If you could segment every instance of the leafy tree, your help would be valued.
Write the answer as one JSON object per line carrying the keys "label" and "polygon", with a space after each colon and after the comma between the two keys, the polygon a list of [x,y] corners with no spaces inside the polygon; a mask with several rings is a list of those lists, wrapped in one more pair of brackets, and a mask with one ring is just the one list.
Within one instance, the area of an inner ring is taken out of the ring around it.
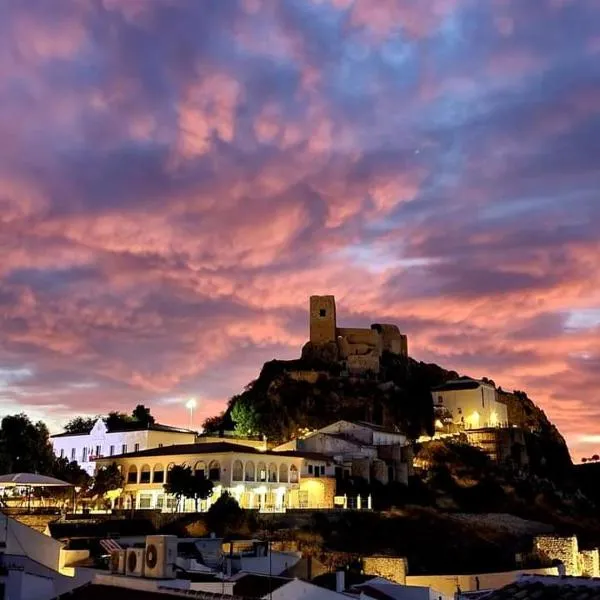
{"label": "leafy tree", "polygon": [[240,436],[255,435],[261,431],[261,425],[260,414],[257,410],[252,398],[246,395],[240,395],[232,406],[231,417],[235,425],[235,433]]}
{"label": "leafy tree", "polygon": [[225,420],[226,419],[225,412],[221,412],[220,414],[215,416],[209,417],[204,421],[202,426],[205,433],[220,433],[220,431],[224,430]]}
{"label": "leafy tree", "polygon": [[76,434],[82,434],[87,433],[91,430],[95,423],[98,417],[91,417],[87,418],[81,417],[75,417],[66,424],[64,428],[67,433]]}
{"label": "leafy tree", "polygon": [[41,474],[52,475],[55,458],[49,439],[49,432],[44,423],[40,422],[33,424],[24,413],[4,417],[0,425],[0,472],[6,473],[25,472],[33,472]]}
{"label": "leafy tree", "polygon": [[116,411],[111,411],[104,420],[105,424],[109,431],[117,429],[129,423],[133,422],[133,418],[127,414]]}
{"label": "leafy tree", "polygon": [[243,525],[245,518],[245,512],[239,505],[235,498],[226,492],[224,492],[209,509],[206,516],[206,521],[210,530],[220,535],[222,535],[229,531],[236,531]]}
{"label": "leafy tree", "polygon": [[53,466],[52,475],[57,478],[72,484],[74,486],[80,487],[84,489],[88,487],[91,481],[91,477],[74,461],[70,462],[67,458],[56,458]]}
{"label": "leafy tree", "polygon": [[150,409],[140,404],[132,411],[132,416],[134,420],[146,426],[153,425],[155,422],[155,418],[151,414]]}
{"label": "leafy tree", "polygon": [[95,476],[92,490],[92,494],[103,495],[109,491],[123,488],[124,478],[116,464],[113,462],[112,464],[99,470]]}
{"label": "leafy tree", "polygon": [[163,486],[166,492],[175,496],[179,501],[182,497],[194,499],[196,512],[198,509],[198,501],[207,498],[212,494],[213,488],[212,482],[199,474],[194,473],[190,467],[179,465],[172,468],[169,472],[168,480]]}

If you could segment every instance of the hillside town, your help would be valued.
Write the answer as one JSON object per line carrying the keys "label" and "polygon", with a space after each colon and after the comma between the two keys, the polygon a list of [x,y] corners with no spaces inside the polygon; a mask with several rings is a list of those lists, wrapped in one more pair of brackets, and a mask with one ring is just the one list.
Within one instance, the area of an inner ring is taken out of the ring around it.
{"label": "hillside town", "polygon": [[[434,572],[404,555],[357,539],[351,548],[313,551],[304,526],[318,519],[329,528],[341,519],[397,517],[402,495],[418,481],[432,479],[440,470],[439,448],[472,454],[470,461],[482,461],[486,469],[508,469],[518,477],[530,477],[529,436],[540,436],[540,427],[522,417],[532,410],[516,410],[492,381],[457,376],[429,389],[431,428],[416,437],[396,424],[339,418],[317,428],[303,427],[290,439],[270,439],[265,435],[245,435],[238,429],[199,432],[156,422],[146,407],[137,406],[131,417],[114,413],[99,418],[76,418],[64,431],[47,438],[53,458],[70,481],[63,481],[46,473],[7,473],[0,476],[2,510],[0,587],[6,600],[113,597],[148,598],[157,597],[323,599],[457,600],[471,598],[530,598],[543,598],[542,591],[589,594],[600,588],[599,548],[581,547],[577,536],[548,525],[507,515],[481,515],[485,521],[515,530],[523,527],[527,543],[497,565],[466,560],[466,569],[453,573],[449,558],[445,570]],[[331,295],[310,298],[309,339],[302,355],[318,356],[318,363],[288,362],[283,377],[312,386],[322,379],[391,386],[380,363],[390,355],[407,362],[407,338],[395,326],[375,324],[369,329],[346,329],[337,327],[335,300]],[[407,554],[415,540],[406,539]]]}

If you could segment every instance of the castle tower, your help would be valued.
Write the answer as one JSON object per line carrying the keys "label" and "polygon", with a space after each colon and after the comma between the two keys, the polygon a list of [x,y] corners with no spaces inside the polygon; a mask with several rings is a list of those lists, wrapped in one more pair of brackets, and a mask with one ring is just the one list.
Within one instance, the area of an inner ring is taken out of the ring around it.
{"label": "castle tower", "polygon": [[335,300],[334,296],[329,295],[325,296],[310,296],[310,341],[314,344],[322,344],[336,341],[336,313]]}

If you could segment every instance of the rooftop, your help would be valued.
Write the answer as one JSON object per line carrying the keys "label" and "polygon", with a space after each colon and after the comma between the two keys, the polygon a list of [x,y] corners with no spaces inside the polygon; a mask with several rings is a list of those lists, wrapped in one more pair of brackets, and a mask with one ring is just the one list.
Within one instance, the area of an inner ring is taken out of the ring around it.
{"label": "rooftop", "polygon": [[442,385],[432,388],[432,391],[444,391],[459,390],[476,389],[481,386],[486,384],[486,382],[474,379],[467,377],[457,379],[448,381]]}
{"label": "rooftop", "polygon": [[124,457],[130,458],[145,457],[153,457],[179,455],[191,455],[222,454],[226,453],[247,454],[304,458],[311,460],[320,460],[331,463],[332,459],[329,457],[318,453],[298,451],[262,451],[253,447],[249,446],[225,442],[178,444],[123,454],[100,458],[99,461],[109,461]]}
{"label": "rooftop", "polygon": [[481,600],[512,600],[516,598],[520,600],[600,600],[600,580],[580,577],[537,576],[524,576],[516,582],[483,596]]}
{"label": "rooftop", "polygon": [[[109,428],[106,433],[118,433],[148,430],[175,433],[197,434],[193,430],[165,425],[160,423],[146,424],[133,421],[126,423],[122,423],[117,427]],[[73,433],[65,432],[49,436],[52,438],[73,437],[78,436],[89,435],[92,428],[86,432],[80,433]]]}

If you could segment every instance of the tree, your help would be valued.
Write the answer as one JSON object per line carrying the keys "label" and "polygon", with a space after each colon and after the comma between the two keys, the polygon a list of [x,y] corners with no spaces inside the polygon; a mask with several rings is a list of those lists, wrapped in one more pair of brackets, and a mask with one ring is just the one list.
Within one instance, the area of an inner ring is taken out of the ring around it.
{"label": "tree", "polygon": [[44,423],[40,422],[33,424],[24,413],[13,415],[9,415],[3,418],[0,427],[0,473],[31,472],[48,475],[52,474],[55,461],[55,457],[49,439],[49,432]]}
{"label": "tree", "polygon": [[81,417],[75,417],[66,424],[64,428],[67,433],[76,434],[83,434],[88,433],[93,427],[98,417],[91,417],[87,418]]}
{"label": "tree", "polygon": [[243,525],[245,518],[245,512],[239,505],[236,499],[226,492],[224,492],[209,509],[206,516],[206,521],[210,530],[220,535],[222,535],[229,531],[236,531]]}
{"label": "tree", "polygon": [[112,431],[120,428],[129,423],[133,422],[133,418],[127,414],[116,411],[110,411],[104,421],[106,426],[109,431]]}
{"label": "tree", "polygon": [[260,415],[255,407],[251,398],[241,395],[234,404],[231,413],[231,417],[235,425],[235,433],[240,436],[255,435],[259,433],[261,429],[260,422]]}
{"label": "tree", "polygon": [[119,489],[123,487],[124,478],[116,464],[113,462],[112,464],[97,471],[92,488],[92,493],[103,496],[105,494],[110,491]]}
{"label": "tree", "polygon": [[179,501],[182,497],[194,499],[196,512],[198,509],[198,501],[209,497],[213,491],[213,483],[198,473],[194,473],[190,467],[178,465],[172,468],[169,472],[168,479],[164,486],[166,493],[174,495]]}
{"label": "tree", "polygon": [[146,426],[153,425],[155,422],[155,418],[150,414],[150,409],[141,404],[136,406],[132,413],[133,419]]}
{"label": "tree", "polygon": [[78,465],[76,461],[70,461],[65,458],[56,458],[52,472],[52,475],[57,478],[67,482],[74,486],[86,489],[89,485],[91,481],[91,477]]}

